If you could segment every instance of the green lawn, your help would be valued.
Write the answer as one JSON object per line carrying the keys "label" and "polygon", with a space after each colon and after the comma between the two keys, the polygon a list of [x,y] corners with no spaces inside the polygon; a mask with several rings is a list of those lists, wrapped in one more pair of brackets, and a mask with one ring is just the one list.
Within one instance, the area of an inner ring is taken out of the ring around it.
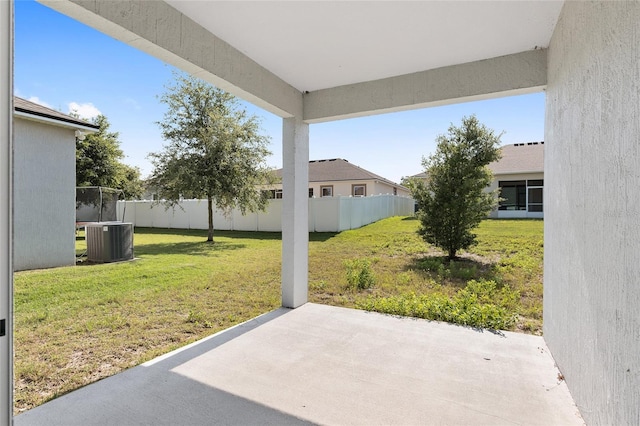
{"label": "green lawn", "polygon": [[[15,273],[15,406],[17,412],[36,406],[49,399],[276,308],[280,305],[280,268],[281,242],[279,233],[216,232],[216,244],[205,243],[206,231],[165,230],[136,228],[134,241],[136,261],[115,264],[89,265]],[[442,262],[441,254],[421,241],[415,232],[418,222],[410,218],[390,218],[362,228],[337,234],[311,233],[309,267],[310,301],[346,307],[372,308],[393,313],[400,312],[431,318],[433,305],[441,312],[446,298],[469,307],[464,315],[479,306],[470,318],[459,315],[459,305],[451,305],[457,322],[475,321],[477,316],[493,318],[494,309],[503,309],[512,320],[507,329],[540,334],[542,313],[542,221],[484,221],[478,232],[480,243],[453,265]],[[371,288],[360,290],[349,284],[345,263],[364,258],[374,283]],[[495,281],[493,293],[473,289],[466,282],[473,279]],[[78,251],[82,253],[84,241],[80,237],[77,242]]]}
{"label": "green lawn", "polygon": [[[537,334],[542,332],[542,294],[543,220],[488,220],[483,222],[477,231],[479,244],[467,253],[462,253],[459,260],[450,265],[445,261],[443,253],[424,243],[415,233],[419,222],[412,218],[390,218],[357,230],[345,231],[325,244],[312,244],[310,248],[310,301],[334,305],[361,308],[433,319],[441,319],[471,325],[489,326],[496,323],[475,324],[464,317],[453,318],[445,313],[441,316],[425,314],[423,307],[435,301],[440,305],[444,299],[454,299],[465,305],[476,299],[484,305],[494,304],[506,308],[505,316],[511,316],[513,320],[506,326],[492,327]],[[345,269],[336,266],[353,259],[368,259],[377,283],[370,289],[357,291],[347,288]],[[495,284],[494,291],[482,291],[469,297],[459,292],[465,289],[469,280],[479,280],[483,289],[485,280],[492,280]],[[461,307],[456,305],[449,310],[456,310]],[[439,310],[447,308],[439,306]]]}

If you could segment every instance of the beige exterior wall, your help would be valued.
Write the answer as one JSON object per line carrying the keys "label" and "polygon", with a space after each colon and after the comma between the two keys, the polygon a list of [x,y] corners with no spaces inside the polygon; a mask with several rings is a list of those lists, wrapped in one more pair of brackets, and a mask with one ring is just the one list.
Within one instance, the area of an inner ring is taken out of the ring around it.
{"label": "beige exterior wall", "polygon": [[14,120],[14,270],[20,270],[53,267],[75,264],[75,138],[73,129],[60,127],[20,118]]}
{"label": "beige exterior wall", "polygon": [[[374,185],[375,193],[369,195],[391,194],[394,194],[393,190],[393,186],[382,182],[379,182]],[[397,192],[396,195],[410,197],[410,192],[401,188],[397,188]]]}
{"label": "beige exterior wall", "polygon": [[[322,187],[331,187],[332,189],[333,196],[351,196],[353,193],[353,185],[364,185],[366,188],[366,196],[377,195],[384,195],[388,194],[393,195],[394,187],[386,183],[372,180],[353,180],[349,181],[338,181],[316,182],[310,182],[308,187],[313,189],[313,196],[320,199],[322,192]],[[396,195],[401,196],[410,197],[409,191],[398,187]],[[278,190],[282,189],[282,184],[278,184],[271,187]]]}

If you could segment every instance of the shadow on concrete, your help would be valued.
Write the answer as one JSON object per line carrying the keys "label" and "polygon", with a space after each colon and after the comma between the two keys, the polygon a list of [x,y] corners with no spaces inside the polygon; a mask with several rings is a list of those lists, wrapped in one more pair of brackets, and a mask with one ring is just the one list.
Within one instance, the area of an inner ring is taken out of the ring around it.
{"label": "shadow on concrete", "polygon": [[559,373],[542,337],[506,332],[500,337],[442,323],[392,317],[350,309],[308,303],[294,310],[279,309],[151,361],[63,396],[17,416],[14,423],[18,426],[45,425],[217,425],[221,424],[246,425],[333,424],[337,425],[492,424],[583,425],[582,419],[564,382],[558,380]]}
{"label": "shadow on concrete", "polygon": [[129,425],[302,425],[311,423],[263,405],[206,385],[167,370],[154,367],[152,372],[139,366],[124,372],[65,395],[17,416],[14,420],[15,426],[56,425],[64,426],[111,425],[118,426]]}
{"label": "shadow on concrete", "polygon": [[69,393],[15,417],[14,424],[18,426],[51,425],[201,425],[235,424],[250,425],[297,425],[314,424],[297,417],[201,383],[171,371],[178,366],[225,344],[290,311],[281,308],[219,333],[131,369]]}

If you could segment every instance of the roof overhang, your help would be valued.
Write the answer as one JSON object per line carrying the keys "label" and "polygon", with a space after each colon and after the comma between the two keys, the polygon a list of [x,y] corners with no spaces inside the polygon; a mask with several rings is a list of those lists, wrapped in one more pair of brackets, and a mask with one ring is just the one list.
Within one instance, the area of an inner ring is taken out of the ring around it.
{"label": "roof overhang", "polygon": [[99,130],[98,126],[71,121],[66,121],[56,117],[51,117],[26,111],[20,110],[16,108],[14,112],[14,117],[32,121],[34,121],[60,127],[67,128],[71,130],[79,130],[88,133],[94,133]]}
{"label": "roof overhang", "polygon": [[309,123],[539,91],[546,87],[546,50],[564,1],[198,1],[180,0],[144,1],[39,0],[55,9],[216,85],[281,117],[301,117]]}

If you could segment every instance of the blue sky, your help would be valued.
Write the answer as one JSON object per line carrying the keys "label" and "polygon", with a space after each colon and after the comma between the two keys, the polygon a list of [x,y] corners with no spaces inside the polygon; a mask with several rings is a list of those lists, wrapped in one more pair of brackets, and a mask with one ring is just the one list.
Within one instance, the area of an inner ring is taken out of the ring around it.
{"label": "blue sky", "polygon": [[[72,109],[88,117],[99,112],[108,117],[113,130],[120,133],[121,147],[125,154],[124,162],[140,168],[145,178],[153,169],[147,158],[148,153],[160,151],[164,143],[156,123],[162,119],[165,107],[157,101],[166,84],[171,82],[173,67],[31,0],[18,0],[15,4],[15,62],[14,85],[16,95],[67,113]],[[397,182],[403,177],[421,172],[421,158],[435,152],[437,136],[446,132],[451,123],[459,124],[463,116],[475,114],[480,121],[498,133],[503,132],[502,144],[544,140],[544,93],[527,95],[330,122],[310,125],[310,159],[343,158],[370,171]],[[280,118],[248,103],[242,103],[250,112],[261,117],[264,134],[270,136],[272,156],[268,160],[269,165],[278,168],[282,165],[281,134],[282,122]]]}

